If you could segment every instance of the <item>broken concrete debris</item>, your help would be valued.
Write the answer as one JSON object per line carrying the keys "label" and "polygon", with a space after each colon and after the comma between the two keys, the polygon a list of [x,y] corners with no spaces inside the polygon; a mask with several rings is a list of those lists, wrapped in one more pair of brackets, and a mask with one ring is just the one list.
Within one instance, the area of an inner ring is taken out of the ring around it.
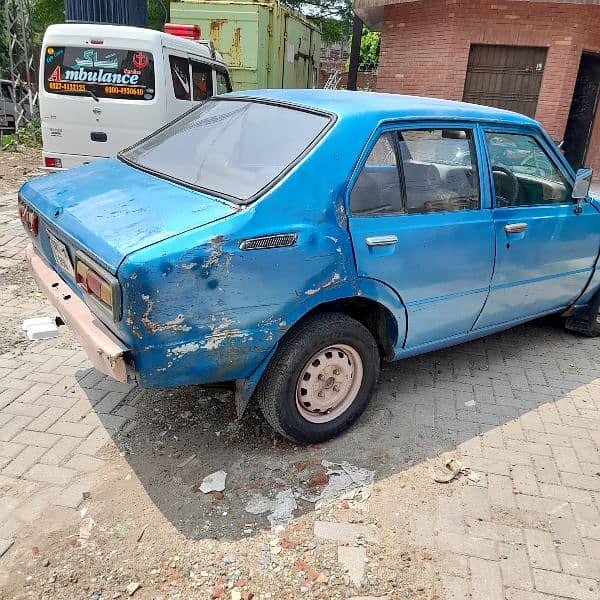
{"label": "broken concrete debris", "polygon": [[[308,493],[303,494],[301,498],[307,501],[315,503],[318,509],[320,503],[324,501],[342,497],[349,494],[348,500],[354,498],[362,488],[372,485],[374,480],[375,472],[370,470],[354,466],[346,461],[339,463],[335,463],[325,460],[320,463],[326,470],[326,474],[328,479],[320,494]],[[365,494],[361,494],[363,499],[367,499],[369,495],[368,491],[364,490]]]}
{"label": "broken concrete debris", "polygon": [[224,491],[227,474],[224,470],[219,470],[205,477],[202,482],[199,489],[206,494],[215,491],[221,492]]}
{"label": "broken concrete debris", "polygon": [[366,551],[364,547],[348,546],[338,546],[338,561],[342,567],[346,570],[351,581],[358,587],[362,585],[364,577],[366,564]]}
{"label": "broken concrete debris", "polygon": [[279,491],[274,499],[267,498],[258,493],[253,494],[245,507],[246,512],[253,514],[258,514],[271,513],[267,516],[272,528],[290,521],[293,517],[293,511],[298,507],[293,493],[291,489]]}
{"label": "broken concrete debris", "polygon": [[137,582],[131,582],[126,588],[126,592],[130,597],[134,595],[137,590],[141,588],[141,583]]}

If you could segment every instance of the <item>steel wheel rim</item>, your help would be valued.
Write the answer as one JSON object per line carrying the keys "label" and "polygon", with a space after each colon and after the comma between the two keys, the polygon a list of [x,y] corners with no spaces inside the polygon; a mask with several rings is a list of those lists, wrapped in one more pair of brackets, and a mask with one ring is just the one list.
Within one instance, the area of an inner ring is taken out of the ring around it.
{"label": "steel wheel rim", "polygon": [[304,419],[313,423],[326,423],[335,419],[345,412],[353,403],[357,396],[361,386],[363,377],[363,362],[358,352],[350,346],[345,344],[334,344],[323,349],[313,355],[303,367],[298,378],[295,394],[297,410]]}

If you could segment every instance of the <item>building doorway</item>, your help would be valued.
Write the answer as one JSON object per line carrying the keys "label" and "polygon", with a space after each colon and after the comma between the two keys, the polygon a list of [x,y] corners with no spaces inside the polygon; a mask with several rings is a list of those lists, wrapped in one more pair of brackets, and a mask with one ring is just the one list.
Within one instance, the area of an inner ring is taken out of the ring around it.
{"label": "building doorway", "polygon": [[575,170],[581,168],[584,164],[589,144],[600,95],[600,55],[586,53],[582,55],[564,138],[564,155]]}
{"label": "building doorway", "polygon": [[517,46],[472,44],[470,51],[463,97],[463,101],[516,111],[531,117],[535,117],[541,84],[547,55],[547,48]]}

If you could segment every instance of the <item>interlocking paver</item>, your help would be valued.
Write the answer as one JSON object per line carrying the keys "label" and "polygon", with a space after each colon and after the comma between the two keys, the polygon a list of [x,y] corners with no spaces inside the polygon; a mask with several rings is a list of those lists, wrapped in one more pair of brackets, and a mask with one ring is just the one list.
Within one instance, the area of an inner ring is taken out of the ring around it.
{"label": "interlocking paver", "polygon": [[63,465],[65,468],[88,473],[97,471],[105,465],[105,461],[88,455],[77,453]]}
{"label": "interlocking paver", "polygon": [[578,600],[597,600],[600,594],[597,582],[592,579],[577,577],[563,573],[553,572],[534,569],[533,573],[536,589],[542,592],[568,598],[572,598]]}
{"label": "interlocking paver", "polygon": [[40,458],[39,462],[43,464],[52,465],[58,465],[65,459],[82,443],[80,438],[76,438],[67,436],[62,436],[58,442],[53,446]]}
{"label": "interlocking paver", "polygon": [[76,475],[76,471],[52,465],[35,464],[25,475],[27,478],[36,481],[49,483],[59,485],[65,485]]}
{"label": "interlocking paver", "polygon": [[36,463],[39,458],[47,449],[43,447],[33,446],[28,446],[9,463],[2,470],[2,474],[8,476],[19,477],[21,476]]}
{"label": "interlocking paver", "polygon": [[22,444],[45,447],[45,448],[49,448],[62,438],[60,435],[36,431],[32,431],[25,429],[15,436],[12,440],[13,442]]}
{"label": "interlocking paver", "polygon": [[542,569],[548,570],[559,571],[561,567],[556,553],[552,537],[549,532],[539,530],[527,529],[525,533],[528,551],[532,566]]}
{"label": "interlocking paver", "polygon": [[503,588],[500,568],[497,562],[474,557],[470,559],[472,578],[471,586],[473,598],[484,598],[487,600],[504,600]]}
{"label": "interlocking paver", "polygon": [[524,546],[504,543],[500,543],[498,547],[500,555],[500,566],[504,585],[516,588],[531,590],[533,589],[533,582],[530,569],[527,551]]}
{"label": "interlocking paver", "polygon": [[30,422],[32,421],[32,417],[22,416],[17,415],[7,422],[0,430],[0,441],[8,442],[12,440],[15,436],[18,433]]}

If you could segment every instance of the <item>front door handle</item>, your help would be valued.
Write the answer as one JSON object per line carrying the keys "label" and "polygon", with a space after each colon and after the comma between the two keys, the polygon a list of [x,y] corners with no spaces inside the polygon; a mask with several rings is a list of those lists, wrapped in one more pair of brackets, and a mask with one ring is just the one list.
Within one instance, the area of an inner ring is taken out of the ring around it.
{"label": "front door handle", "polygon": [[521,233],[525,232],[528,228],[528,223],[513,223],[505,225],[504,229],[507,234],[512,234]]}
{"label": "front door handle", "polygon": [[384,235],[382,236],[374,236],[366,238],[366,242],[367,246],[373,247],[378,246],[387,246],[396,244],[398,241],[397,235]]}

